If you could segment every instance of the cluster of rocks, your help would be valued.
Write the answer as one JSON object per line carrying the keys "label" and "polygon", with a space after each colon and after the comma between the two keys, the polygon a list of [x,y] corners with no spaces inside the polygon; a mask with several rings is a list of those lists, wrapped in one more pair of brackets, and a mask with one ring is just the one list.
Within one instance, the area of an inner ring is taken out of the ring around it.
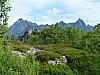
{"label": "cluster of rocks", "polygon": [[23,53],[19,51],[12,51],[13,54],[17,54],[21,57],[23,57],[27,54],[25,53]]}
{"label": "cluster of rocks", "polygon": [[58,59],[54,60],[50,60],[49,59],[48,64],[57,65],[62,63],[67,64],[67,58],[64,56],[62,56],[61,60]]}
{"label": "cluster of rocks", "polygon": [[[18,51],[14,51],[11,53],[16,54],[17,54],[21,57],[25,57],[26,55],[30,53],[35,54],[38,52],[41,52],[45,50],[43,50],[37,49],[33,47],[30,47],[30,50],[24,53]],[[56,58],[54,59],[56,60],[50,60],[47,62],[50,66],[50,64],[55,65],[61,64],[62,63],[67,64],[67,60],[66,56],[61,56],[61,60],[60,60]]]}
{"label": "cluster of rocks", "polygon": [[43,50],[37,49],[33,47],[30,47],[30,50],[26,52],[26,54],[31,53],[36,54],[37,52],[41,52],[45,50]]}
{"label": "cluster of rocks", "polygon": [[26,55],[30,53],[35,54],[38,52],[44,51],[45,50],[40,50],[33,47],[30,47],[30,50],[24,53],[23,53],[19,51],[12,51],[13,54],[17,54],[21,57],[25,57]]}

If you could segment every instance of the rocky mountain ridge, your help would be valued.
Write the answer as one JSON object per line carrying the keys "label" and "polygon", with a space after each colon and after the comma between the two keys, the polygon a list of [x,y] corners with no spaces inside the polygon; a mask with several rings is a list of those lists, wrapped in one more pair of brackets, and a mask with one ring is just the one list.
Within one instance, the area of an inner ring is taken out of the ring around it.
{"label": "rocky mountain ridge", "polygon": [[[31,21],[24,20],[21,18],[17,21],[11,26],[9,31],[8,32],[7,36],[11,36],[9,37],[13,36],[18,37],[22,36],[25,32],[31,29],[35,30],[33,29],[35,29],[39,30],[50,27],[51,26],[47,24],[45,25],[38,25],[35,23],[29,22]],[[75,23],[66,23],[62,21],[59,22],[59,25],[64,28],[66,28],[68,26],[72,26],[76,28],[80,28],[78,29],[88,31],[93,29],[93,26],[87,25],[85,24],[83,20],[79,18]]]}

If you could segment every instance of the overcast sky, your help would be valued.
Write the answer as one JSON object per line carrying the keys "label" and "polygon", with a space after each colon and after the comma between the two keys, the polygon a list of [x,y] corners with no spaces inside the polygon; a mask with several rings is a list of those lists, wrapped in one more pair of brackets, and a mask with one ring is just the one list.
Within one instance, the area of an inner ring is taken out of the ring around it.
{"label": "overcast sky", "polygon": [[75,22],[78,18],[80,18],[84,20],[86,24],[95,25],[98,23],[100,23],[100,0],[10,0],[10,4],[12,5],[12,9],[9,14],[10,17],[8,22],[10,27],[15,21],[16,21],[20,18],[23,18],[24,20],[33,21],[31,22],[36,22],[38,24],[50,24],[55,23],[61,21],[63,21],[67,23],[71,22]]}

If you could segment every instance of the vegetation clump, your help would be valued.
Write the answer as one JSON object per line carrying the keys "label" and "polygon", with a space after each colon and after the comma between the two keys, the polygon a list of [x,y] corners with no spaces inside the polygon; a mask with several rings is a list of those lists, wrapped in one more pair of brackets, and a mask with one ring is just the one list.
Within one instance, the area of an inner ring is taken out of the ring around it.
{"label": "vegetation clump", "polygon": [[13,51],[18,51],[24,53],[30,50],[30,48],[28,47],[23,46],[25,45],[14,45],[13,47],[12,45]]}
{"label": "vegetation clump", "polygon": [[50,51],[44,51],[42,52],[38,52],[35,54],[37,59],[41,62],[46,62],[46,63],[50,60],[55,60],[55,58],[60,59],[61,59],[61,56],[57,53]]}

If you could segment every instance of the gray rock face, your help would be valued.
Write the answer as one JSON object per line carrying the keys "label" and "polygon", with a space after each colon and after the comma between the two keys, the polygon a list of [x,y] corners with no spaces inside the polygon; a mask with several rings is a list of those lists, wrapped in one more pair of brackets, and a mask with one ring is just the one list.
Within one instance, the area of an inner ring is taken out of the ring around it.
{"label": "gray rock face", "polygon": [[77,21],[74,23],[65,23],[62,21],[60,21],[59,25],[64,28],[66,28],[68,26],[72,26],[76,28],[80,28],[78,29],[88,31],[93,29],[93,26],[87,25],[85,24],[83,20],[79,18],[78,21]]}
{"label": "gray rock face", "polygon": [[31,29],[37,29],[38,27],[39,26],[35,23],[28,22],[27,20],[23,20],[21,17],[19,20],[12,25],[7,35],[7,36],[11,36],[9,37],[13,36],[17,37],[21,36],[27,31]]}
{"label": "gray rock face", "polygon": [[64,28],[65,28],[69,25],[67,24],[62,21],[60,21],[59,25]]}

